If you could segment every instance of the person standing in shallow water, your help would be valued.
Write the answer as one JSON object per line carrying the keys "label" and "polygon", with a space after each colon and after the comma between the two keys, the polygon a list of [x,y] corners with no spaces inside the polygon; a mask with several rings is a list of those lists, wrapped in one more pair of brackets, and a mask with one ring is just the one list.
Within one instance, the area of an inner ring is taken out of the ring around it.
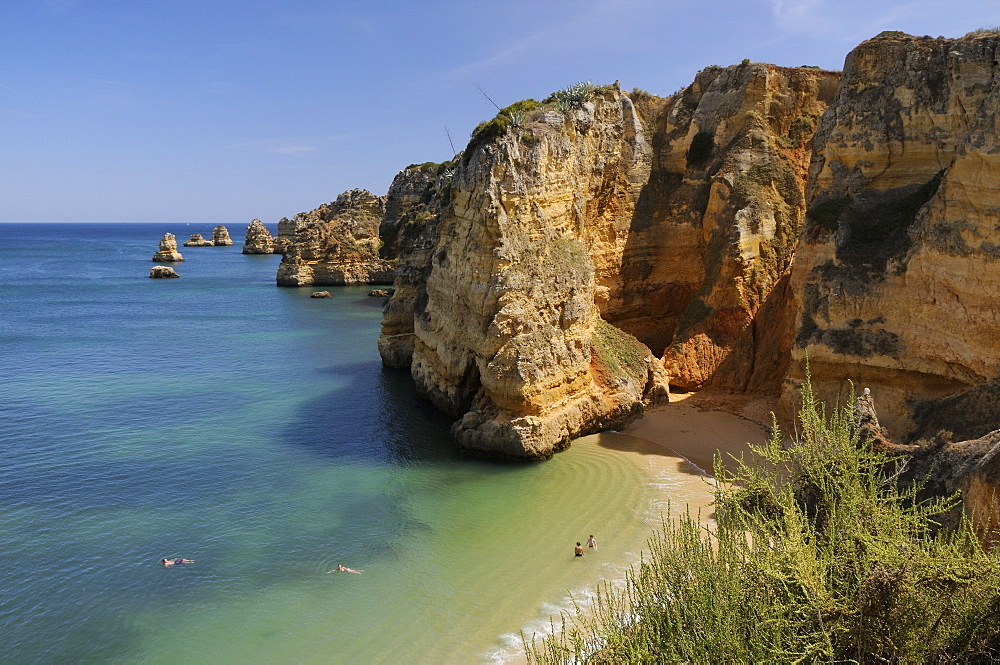
{"label": "person standing in shallow water", "polygon": [[581,557],[584,555],[584,551],[582,546],[580,542],[576,542],[575,552],[575,556],[577,557]]}
{"label": "person standing in shallow water", "polygon": [[595,551],[597,551],[598,550],[597,543],[593,535],[591,534],[587,542],[587,546]]}

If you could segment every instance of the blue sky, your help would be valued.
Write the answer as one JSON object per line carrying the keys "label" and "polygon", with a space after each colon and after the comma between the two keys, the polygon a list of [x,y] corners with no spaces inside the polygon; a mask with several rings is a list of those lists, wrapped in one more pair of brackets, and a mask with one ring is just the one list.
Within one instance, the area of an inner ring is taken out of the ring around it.
{"label": "blue sky", "polygon": [[383,195],[395,174],[408,164],[451,158],[446,126],[460,150],[476,124],[496,113],[477,86],[502,106],[527,97],[539,98],[582,79],[667,95],[684,86],[705,66],[736,64],[744,58],[790,66],[810,64],[839,70],[849,49],[886,28],[954,38],[978,27],[1000,25],[1000,4],[995,0],[746,0],[732,1],[578,0],[395,2],[276,0],[126,0],[2,0],[0,14],[0,222],[192,222],[246,224],[255,216],[268,223],[315,207],[356,186]]}

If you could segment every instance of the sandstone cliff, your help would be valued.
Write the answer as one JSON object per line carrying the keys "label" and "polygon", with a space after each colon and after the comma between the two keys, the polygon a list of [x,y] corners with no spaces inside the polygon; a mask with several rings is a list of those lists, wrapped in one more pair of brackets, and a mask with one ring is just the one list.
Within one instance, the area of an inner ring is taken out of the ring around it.
{"label": "sandstone cliff", "polygon": [[234,243],[230,236],[227,228],[223,225],[218,225],[213,229],[212,240],[213,246],[232,246]]}
{"label": "sandstone cliff", "polygon": [[816,394],[829,400],[842,392],[849,378],[879,393],[881,422],[895,439],[925,435],[946,427],[948,419],[960,420],[963,437],[979,437],[996,428],[1000,345],[1000,328],[993,295],[1000,287],[1000,180],[997,116],[1000,111],[999,35],[991,34],[955,39],[921,38],[892,33],[864,42],[848,55],[838,96],[818,125],[808,187],[809,220],[797,252],[790,290],[797,299],[797,328],[790,369],[782,401],[788,411],[808,355]]}
{"label": "sandstone cliff", "polygon": [[393,284],[394,272],[393,262],[380,258],[379,224],[384,215],[385,198],[376,196],[365,190],[352,190],[340,195],[335,202],[324,205],[309,213],[301,213],[294,218],[295,234],[282,248],[283,256],[276,279],[279,286],[378,284]]}
{"label": "sandstone cliff", "polygon": [[183,243],[183,246],[188,247],[197,247],[214,246],[213,240],[205,239],[200,233],[196,233],[190,235],[188,240]]}
{"label": "sandstone cliff", "polygon": [[412,165],[395,176],[386,196],[385,214],[380,225],[380,236],[383,241],[383,255],[387,258],[398,257],[396,266],[395,291],[383,310],[382,332],[378,341],[378,347],[384,364],[391,367],[409,369],[412,359],[414,343],[414,317],[422,314],[427,303],[425,285],[431,266],[431,254],[437,241],[440,219],[450,205],[451,183],[456,163],[449,162],[442,164]]}
{"label": "sandstone cliff", "polygon": [[242,253],[245,254],[271,254],[276,253],[275,248],[274,239],[264,224],[259,219],[255,219],[247,226]]}
{"label": "sandstone cliff", "polygon": [[811,68],[783,68],[761,64],[746,64],[723,69],[714,66],[699,73],[693,84],[669,100],[660,117],[649,117],[652,133],[651,167],[627,226],[618,233],[626,240],[622,251],[611,249],[601,282],[611,289],[605,315],[657,350],[667,347],[663,355],[674,386],[688,390],[711,386],[722,390],[778,393],[787,362],[792,312],[787,305],[787,272],[804,215],[804,189],[809,159],[808,141],[818,119],[836,93],[838,74]]}
{"label": "sandstone cliff", "polygon": [[387,307],[379,349],[387,365],[409,366],[419,389],[441,407],[462,417],[453,430],[463,447],[510,456],[545,457],[582,433],[625,423],[641,411],[643,402],[663,396],[664,370],[626,332],[660,352],[665,346],[673,381],[685,387],[702,387],[711,377],[718,387],[778,392],[791,332],[786,273],[804,210],[803,190],[808,160],[807,139],[837,87],[837,74],[814,69],[743,65],[704,70],[692,86],[671,98],[624,94],[615,86],[593,89],[568,104],[569,89],[541,103],[529,100],[515,104],[478,129],[454,173],[447,209],[434,208],[433,223],[420,230],[420,257],[401,245],[400,266],[409,261],[413,276],[397,280],[397,292]]}

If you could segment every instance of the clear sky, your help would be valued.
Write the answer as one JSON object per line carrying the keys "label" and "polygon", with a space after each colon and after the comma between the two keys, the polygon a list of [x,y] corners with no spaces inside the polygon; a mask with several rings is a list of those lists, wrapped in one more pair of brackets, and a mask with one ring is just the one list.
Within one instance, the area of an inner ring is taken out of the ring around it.
{"label": "clear sky", "polygon": [[395,174],[410,163],[448,160],[452,155],[445,127],[460,151],[477,123],[496,113],[477,86],[501,106],[529,97],[540,99],[579,80],[641,88],[665,96],[689,84],[699,69],[751,60],[794,66],[806,64],[839,70],[850,48],[885,29],[956,38],[975,28],[1000,25],[999,0],[560,0],[367,2],[362,0],[0,0],[0,222],[217,222],[239,225],[258,217],[268,224],[331,200],[355,186],[383,195]]}

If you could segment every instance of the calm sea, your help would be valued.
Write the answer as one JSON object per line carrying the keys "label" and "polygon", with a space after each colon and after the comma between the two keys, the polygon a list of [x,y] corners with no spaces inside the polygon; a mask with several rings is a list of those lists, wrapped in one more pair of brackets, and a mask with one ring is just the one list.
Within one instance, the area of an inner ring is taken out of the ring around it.
{"label": "calm sea", "polygon": [[[230,228],[234,247],[180,248],[187,261],[176,265],[180,280],[149,280],[150,259],[164,232],[210,235],[213,224],[0,225],[0,625],[0,663],[415,663],[503,661],[519,653],[519,633],[545,632],[549,616],[590,592],[599,579],[620,576],[644,542],[657,489],[640,467],[594,437],[542,464],[510,465],[469,460],[453,452],[448,420],[415,395],[407,373],[382,369],[376,348],[382,299],[368,297],[366,288],[332,289],[331,299],[311,299],[311,289],[282,289],[273,283],[280,256],[242,256],[242,228]],[[574,560],[572,544],[597,533],[601,552]],[[166,569],[158,563],[162,557],[189,557],[195,564]],[[360,575],[327,572],[338,564],[364,570]]]}

